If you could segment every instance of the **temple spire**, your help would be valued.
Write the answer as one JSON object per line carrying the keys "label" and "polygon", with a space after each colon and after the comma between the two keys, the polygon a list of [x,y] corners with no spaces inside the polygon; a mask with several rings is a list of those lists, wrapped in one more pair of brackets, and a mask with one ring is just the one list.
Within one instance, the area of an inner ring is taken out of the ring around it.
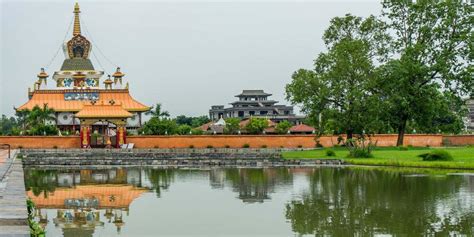
{"label": "temple spire", "polygon": [[75,3],[74,12],[75,15],[74,22],[73,36],[80,35],[81,35],[80,18],[79,19],[80,8],[78,3],[77,2]]}

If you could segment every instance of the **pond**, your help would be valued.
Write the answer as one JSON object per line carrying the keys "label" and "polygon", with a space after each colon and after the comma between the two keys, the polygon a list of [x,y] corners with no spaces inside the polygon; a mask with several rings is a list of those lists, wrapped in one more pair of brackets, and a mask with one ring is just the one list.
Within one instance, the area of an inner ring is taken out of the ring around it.
{"label": "pond", "polygon": [[28,196],[35,202],[38,208],[36,220],[45,227],[48,236],[347,236],[474,236],[474,174],[446,174],[433,172],[421,176],[417,170],[382,169],[357,167],[337,168],[326,167],[308,168],[219,168],[195,169],[122,167],[105,169],[25,169],[25,182]]}

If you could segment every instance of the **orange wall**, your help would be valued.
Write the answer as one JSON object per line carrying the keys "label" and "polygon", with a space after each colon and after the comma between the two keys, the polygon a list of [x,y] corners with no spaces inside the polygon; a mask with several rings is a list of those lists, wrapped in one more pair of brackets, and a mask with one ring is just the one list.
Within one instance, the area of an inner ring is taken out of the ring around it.
{"label": "orange wall", "polygon": [[[127,143],[134,143],[136,148],[185,148],[192,145],[196,148],[200,148],[209,146],[218,147],[224,147],[227,145],[236,148],[241,147],[245,144],[249,144],[251,147],[258,148],[265,145],[269,148],[279,148],[277,147],[294,148],[301,146],[307,148],[314,148],[316,143],[314,135],[244,135],[240,136],[230,135],[215,135],[213,136],[205,135],[203,136],[131,136],[127,138]],[[405,140],[405,145],[422,146],[442,146],[442,135],[406,135]],[[385,135],[378,135],[373,138],[374,142],[377,141],[377,146],[396,146],[397,135],[393,135],[389,134]],[[323,136],[318,139],[324,147],[332,146],[337,144],[337,136]]]}
{"label": "orange wall", "polygon": [[44,148],[44,149],[57,147],[58,148],[80,148],[80,136],[61,136],[63,137],[57,136],[0,136],[0,144],[10,144],[12,148],[19,148],[20,146],[24,148]]}
{"label": "orange wall", "polygon": [[445,145],[449,146],[450,145],[456,146],[469,145],[474,145],[474,135],[458,135],[454,136],[444,136],[443,138]]}
{"label": "orange wall", "polygon": [[[192,145],[196,148],[201,148],[209,146],[218,147],[224,147],[227,145],[234,148],[242,147],[244,144],[248,144],[252,147],[257,148],[264,146],[276,148],[282,147],[289,148],[295,148],[301,146],[307,148],[314,148],[316,143],[314,135],[244,135],[240,136],[234,135],[204,135],[202,136],[130,136],[126,139],[128,143],[134,143],[136,148],[186,148]],[[59,148],[80,148],[80,138],[77,136],[66,136],[62,137],[56,136],[0,136],[0,144],[10,144],[14,148],[21,146],[24,148],[52,148],[56,146]],[[449,139],[452,145],[463,145],[474,144],[474,136],[455,136],[429,135],[415,134],[417,135],[406,135],[404,145],[423,146],[430,146],[434,147],[442,145],[443,139]],[[397,134],[382,134],[374,137],[372,141],[377,141],[377,146],[396,146]],[[337,143],[337,136],[323,136],[319,138],[321,144],[326,147],[332,146]]]}

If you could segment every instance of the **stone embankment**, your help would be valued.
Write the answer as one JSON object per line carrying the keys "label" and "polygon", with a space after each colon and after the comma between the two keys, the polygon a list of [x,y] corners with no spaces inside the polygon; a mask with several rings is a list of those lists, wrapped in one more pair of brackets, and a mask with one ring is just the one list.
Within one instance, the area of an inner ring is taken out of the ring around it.
{"label": "stone embankment", "polygon": [[0,151],[0,237],[5,236],[13,237],[30,236],[29,228],[27,222],[28,215],[27,213],[26,198],[24,180],[23,169],[21,161],[17,159],[15,159],[16,151],[13,151],[10,158],[8,158],[6,151]]}
{"label": "stone embankment", "polygon": [[338,160],[286,160],[281,158],[281,149],[242,149],[211,148],[207,149],[136,149],[130,150],[108,149],[76,149],[22,150],[21,154],[24,166],[96,166],[119,165],[132,165],[137,166],[148,165],[171,166],[236,166],[265,167],[288,166],[304,166],[327,165],[345,165],[344,161]]}

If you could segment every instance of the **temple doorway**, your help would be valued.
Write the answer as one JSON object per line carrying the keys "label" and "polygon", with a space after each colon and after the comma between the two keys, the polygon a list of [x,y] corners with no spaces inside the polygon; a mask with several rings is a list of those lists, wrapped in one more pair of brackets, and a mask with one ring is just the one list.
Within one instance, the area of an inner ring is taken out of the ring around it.
{"label": "temple doorway", "polygon": [[115,124],[108,121],[100,121],[91,125],[92,131],[90,144],[91,148],[108,148],[117,147],[117,127]]}

